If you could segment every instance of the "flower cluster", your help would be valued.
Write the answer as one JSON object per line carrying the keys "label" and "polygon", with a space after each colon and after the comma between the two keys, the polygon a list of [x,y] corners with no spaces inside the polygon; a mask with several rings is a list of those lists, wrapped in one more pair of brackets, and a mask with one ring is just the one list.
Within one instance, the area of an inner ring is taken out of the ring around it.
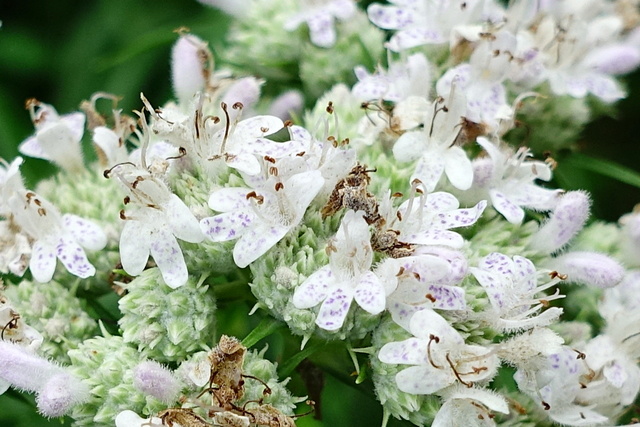
{"label": "flower cluster", "polygon": [[[342,346],[356,366],[359,384],[369,376],[386,417],[406,419],[417,425],[610,425],[619,421],[640,392],[640,330],[640,212],[624,215],[619,225],[588,223],[591,200],[586,192],[552,188],[555,160],[523,146],[516,129],[522,113],[544,124],[530,131],[540,136],[556,124],[546,109],[525,109],[535,103],[553,105],[569,98],[607,105],[626,96],[617,77],[640,66],[639,20],[625,19],[638,8],[626,1],[592,0],[522,1],[392,0],[363,7],[351,0],[250,0],[242,11],[229,1],[206,1],[236,16],[227,41],[227,68],[217,69],[207,42],[181,30],[172,50],[173,100],[155,107],[143,93],[138,112],[122,113],[113,95],[99,93],[82,104],[82,111],[60,116],[53,107],[35,100],[27,101],[36,132],[19,146],[21,154],[51,161],[62,169],[55,179],[63,183],[83,182],[87,199],[110,193],[113,212],[64,203],[62,190],[76,187],[41,184],[39,193],[25,188],[20,173],[22,158],[0,164],[0,269],[13,302],[0,295],[0,392],[12,387],[37,394],[38,411],[49,417],[69,414],[79,426],[293,426],[296,403],[277,374],[290,375],[304,357],[294,354],[281,371],[250,347],[277,329],[264,322],[242,341],[224,334],[234,331],[234,309],[249,300],[254,313],[283,328],[305,357],[322,351],[320,343]],[[81,326],[66,328],[27,303],[41,294],[36,286],[55,287],[74,304],[52,296],[39,305],[60,304]],[[79,301],[114,300],[111,322]],[[259,61],[266,51],[236,62],[247,43],[269,45],[271,60]],[[85,129],[99,160],[85,165],[81,147]],[[101,97],[115,101],[108,114],[96,106]],[[290,77],[292,62],[299,65],[301,86]],[[267,27],[251,22],[257,14],[270,19]],[[100,319],[101,337],[89,315]],[[365,353],[371,369],[359,369]]]}

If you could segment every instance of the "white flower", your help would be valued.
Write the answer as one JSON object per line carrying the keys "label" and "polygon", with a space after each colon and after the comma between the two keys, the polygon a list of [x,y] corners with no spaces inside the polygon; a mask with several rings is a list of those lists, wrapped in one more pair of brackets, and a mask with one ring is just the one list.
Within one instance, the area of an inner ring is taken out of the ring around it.
{"label": "white flower", "polygon": [[32,99],[28,104],[32,120],[36,129],[36,133],[22,142],[18,148],[21,153],[28,156],[52,161],[68,171],[76,172],[84,169],[81,147],[81,140],[84,130],[85,117],[83,113],[78,112],[60,116],[53,107]]}
{"label": "white flower", "polygon": [[444,403],[438,412],[432,424],[432,427],[447,427],[459,425],[461,420],[464,420],[464,425],[470,427],[479,427],[496,425],[490,410],[508,414],[509,408],[505,398],[490,390],[472,387],[470,388],[460,385],[455,385],[443,392]]}
{"label": "white flower", "polygon": [[300,7],[302,11],[293,16],[285,25],[285,30],[290,31],[294,30],[305,21],[309,27],[311,42],[318,47],[330,48],[336,43],[336,35],[334,24],[335,19],[346,21],[356,12],[356,7],[353,0],[302,0]]}
{"label": "white flower", "polygon": [[373,258],[373,252],[370,242],[370,234],[368,226],[363,217],[364,212],[360,211],[356,212],[349,210],[345,215],[336,236],[327,249],[330,253],[330,264],[321,268],[306,279],[295,291],[293,298],[293,303],[297,308],[302,309],[313,307],[322,302],[315,324],[326,330],[336,330],[341,327],[346,317],[353,298],[359,306],[368,312],[375,315],[384,310],[385,306],[385,290],[379,278],[370,270]]}
{"label": "white flower", "polygon": [[559,295],[534,297],[536,294],[556,285],[561,279],[556,276],[543,285],[538,286],[538,273],[533,263],[525,257],[516,256],[512,259],[505,255],[498,253],[493,253],[480,260],[478,267],[470,267],[470,271],[486,291],[494,311],[487,316],[490,322],[497,328],[504,331],[522,330],[537,327],[548,326],[560,316],[562,309],[556,307],[552,307],[543,312],[536,315],[545,305],[547,301],[563,297]]}
{"label": "white flower", "polygon": [[434,1],[428,0],[389,0],[393,5],[388,6],[375,3],[368,7],[369,19],[380,28],[392,30],[397,30],[388,43],[388,47],[395,52],[426,44],[441,44],[449,42],[453,45],[460,34],[467,34],[471,28],[481,28],[482,21],[490,21],[497,22],[502,20],[502,14],[496,4],[492,1],[475,0],[469,1],[445,0]]}
{"label": "white flower", "polygon": [[403,62],[392,62],[387,72],[379,67],[375,74],[369,74],[363,66],[357,66],[354,71],[359,82],[355,84],[352,90],[353,95],[361,101],[382,100],[398,102],[412,96],[422,97],[426,98],[429,94],[431,80],[430,75],[430,65],[426,57],[421,53],[416,53],[408,56]]}
{"label": "white flower", "polygon": [[549,211],[556,205],[558,196],[562,191],[543,188],[538,186],[533,182],[537,179],[547,181],[551,179],[551,169],[548,164],[540,161],[526,161],[531,155],[527,149],[521,149],[514,153],[510,152],[506,147],[500,148],[485,138],[479,137],[477,141],[489,154],[489,158],[482,158],[474,160],[474,179],[473,186],[465,197],[474,196],[473,200],[490,198],[494,208],[513,224],[521,223],[524,218],[524,212],[523,207],[540,211]]}
{"label": "white flower", "polygon": [[165,425],[161,418],[153,416],[148,418],[143,418],[134,412],[130,410],[124,410],[117,415],[115,419],[115,423],[116,427],[164,427]]}
{"label": "white flower", "polygon": [[498,360],[496,356],[491,354],[489,349],[476,345],[466,345],[461,335],[443,318],[433,310],[425,309],[414,314],[410,322],[410,332],[416,337],[400,342],[386,343],[381,349],[378,356],[383,363],[413,365],[401,371],[396,376],[396,384],[401,391],[413,394],[432,394],[459,381],[466,386],[470,387],[473,383],[489,379],[494,375],[498,366]]}
{"label": "white flower", "polygon": [[444,192],[436,192],[416,197],[412,197],[404,202],[395,210],[383,204],[380,209],[381,213],[386,219],[387,227],[399,231],[398,240],[403,242],[421,245],[441,245],[453,248],[461,248],[465,240],[457,233],[449,230],[453,228],[472,226],[480,217],[486,206],[486,202],[482,201],[473,207],[459,210],[459,201],[452,194]]}
{"label": "white flower", "polygon": [[216,191],[210,196],[209,205],[213,210],[224,213],[211,217],[200,220],[200,227],[206,236],[216,242],[238,239],[234,248],[233,255],[236,264],[243,268],[264,254],[287,234],[292,229],[299,224],[307,208],[323,186],[324,181],[319,171],[308,171],[294,175],[281,182],[277,175],[263,181],[261,186],[255,190],[248,188],[226,188]]}
{"label": "white flower", "polygon": [[125,164],[117,167],[111,171],[129,193],[127,200],[130,204],[126,214],[123,210],[120,216],[125,222],[120,239],[120,255],[124,270],[131,275],[139,275],[145,268],[150,254],[154,259],[166,284],[173,288],[181,286],[188,280],[188,273],[182,252],[176,238],[193,243],[198,243],[204,239],[196,219],[189,209],[166,185],[162,180],[142,169]]}
{"label": "white flower", "polygon": [[451,92],[448,99],[438,98],[428,111],[424,121],[424,129],[404,133],[396,142],[393,148],[393,153],[396,159],[401,162],[408,162],[418,160],[412,179],[418,178],[430,193],[435,189],[443,173],[447,176],[452,185],[458,189],[465,190],[471,186],[473,178],[473,170],[471,162],[463,149],[455,144],[461,129],[462,120],[466,113],[466,101],[461,91],[457,90],[455,82],[451,88]]}
{"label": "white flower", "polygon": [[[83,247],[92,250],[101,250],[106,246],[107,238],[103,231],[93,222],[71,214],[62,215],[55,206],[35,193],[24,188],[18,169],[20,162],[14,162],[8,173],[2,191],[6,212],[2,213],[11,219],[22,233],[28,237],[32,243],[29,266],[35,280],[48,283],[54,275],[57,257],[70,273],[81,278],[92,277],[95,273],[95,269],[87,259]],[[16,236],[19,253],[13,258],[12,263],[17,263],[16,268],[20,272],[19,264],[23,261],[22,256],[28,255],[25,250],[19,248],[22,237]]]}

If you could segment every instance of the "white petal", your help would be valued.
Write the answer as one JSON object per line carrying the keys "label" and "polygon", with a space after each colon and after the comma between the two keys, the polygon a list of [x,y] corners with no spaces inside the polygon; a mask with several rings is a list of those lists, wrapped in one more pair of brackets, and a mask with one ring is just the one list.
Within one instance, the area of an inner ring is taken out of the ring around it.
{"label": "white petal", "polygon": [[286,142],[277,142],[264,138],[258,138],[244,144],[244,149],[251,153],[261,157],[266,156],[272,157],[276,159],[282,158],[294,153],[298,153],[303,151],[307,148],[308,144],[304,142],[295,140]]}
{"label": "white petal", "polygon": [[227,165],[235,169],[248,175],[258,175],[261,171],[261,167],[260,163],[256,157],[252,154],[244,152],[240,152],[242,153],[232,154],[225,159]]}
{"label": "white petal", "polygon": [[342,326],[347,315],[353,298],[353,290],[349,287],[341,287],[334,290],[325,300],[321,307],[316,320],[316,324],[320,327],[326,330],[337,330]]}
{"label": "white petal", "polygon": [[73,237],[65,234],[59,238],[56,248],[56,253],[58,258],[63,264],[69,272],[78,277],[85,278],[95,275],[95,267],[89,262],[83,249]]}
{"label": "white petal", "polygon": [[358,305],[366,311],[374,315],[383,311],[386,304],[385,292],[381,282],[373,272],[367,271],[359,280],[359,282],[355,290],[354,297]]}
{"label": "white petal", "polygon": [[408,29],[400,31],[393,35],[387,45],[389,49],[397,52],[414,47],[426,44],[438,44],[447,42],[447,39],[443,32],[435,29],[413,27]]}
{"label": "white petal", "polygon": [[435,300],[432,304],[434,309],[449,310],[462,310],[466,309],[465,292],[462,288],[455,286],[436,285],[434,284],[427,287],[427,293]]}
{"label": "white petal", "polygon": [[121,263],[125,271],[132,276],[137,276],[143,271],[147,263],[149,257],[151,240],[151,235],[152,229],[150,225],[141,221],[133,220],[127,220],[121,233],[119,246],[120,250]]}
{"label": "white petal", "polygon": [[80,112],[77,112],[63,115],[60,119],[69,129],[73,137],[76,141],[80,141],[84,133],[85,115]]}
{"label": "white petal", "polygon": [[304,309],[316,306],[327,297],[329,288],[331,287],[334,282],[331,270],[328,266],[324,266],[312,274],[297,288],[295,290],[292,301],[295,307],[299,309]]}
{"label": "white petal", "polygon": [[436,212],[443,212],[459,208],[460,203],[456,197],[449,193],[443,192],[435,192],[427,195],[425,206],[428,210]]}
{"label": "white petal", "polygon": [[441,369],[436,369],[427,364],[419,366],[411,366],[399,372],[396,376],[396,384],[401,391],[412,394],[431,394],[451,384],[456,380],[449,366]]}
{"label": "white petal", "polygon": [[229,188],[223,188],[212,193],[209,198],[208,204],[211,209],[218,212],[225,212],[234,211],[241,208],[249,206],[249,202],[246,196],[252,189],[241,187],[231,187]]}
{"label": "white petal", "polygon": [[185,241],[193,243],[198,243],[204,240],[204,236],[200,229],[198,221],[190,210],[180,198],[176,194],[171,194],[169,200],[161,206],[166,214],[166,219],[170,226],[173,234],[178,238]]}
{"label": "white petal", "polygon": [[66,214],[61,217],[65,227],[73,236],[78,243],[89,250],[101,250],[107,245],[107,237],[102,228],[93,222],[72,214]]}
{"label": "white petal", "polygon": [[247,210],[239,210],[241,211],[223,213],[212,217],[205,218],[200,221],[200,229],[209,239],[215,242],[220,242],[232,240],[240,238],[251,225],[255,219],[254,215]]}
{"label": "white petal", "polygon": [[410,322],[410,330],[416,337],[428,340],[432,334],[439,338],[438,346],[449,346],[455,344],[464,344],[464,341],[458,332],[441,316],[434,311],[429,309],[425,309],[415,313]]}
{"label": "white petal", "polygon": [[480,284],[486,291],[492,305],[498,309],[500,309],[504,307],[506,303],[506,290],[508,283],[508,278],[496,273],[472,267],[469,270]]}
{"label": "white petal", "polygon": [[[299,222],[307,208],[324,185],[324,179],[319,170],[315,170],[297,174],[288,179],[284,184],[284,190],[288,200],[295,201],[294,209],[296,210],[296,218]],[[297,223],[292,225],[297,225]]]}
{"label": "white petal", "polygon": [[233,140],[242,143],[263,137],[274,133],[283,128],[284,124],[278,117],[266,115],[259,115],[239,122],[233,133]]}
{"label": "white petal", "polygon": [[307,19],[308,28],[309,27],[311,42],[315,45],[320,47],[329,48],[335,44],[336,40],[336,32],[334,26],[333,18],[329,13],[322,11],[323,12],[316,13]]}
{"label": "white petal", "polygon": [[30,157],[43,159],[48,160],[52,160],[50,156],[46,154],[42,147],[35,136],[33,136],[23,141],[18,148],[20,153]]}
{"label": "white petal", "polygon": [[235,246],[233,252],[233,257],[236,264],[239,268],[244,268],[264,254],[283,238],[289,230],[289,227],[277,226],[270,226],[261,224],[256,227],[247,229]]}
{"label": "white petal", "polygon": [[164,228],[156,230],[152,237],[150,248],[150,253],[161,272],[164,280],[167,285],[174,289],[185,284],[188,279],[188,272],[181,249],[176,239],[170,230]]}
{"label": "white petal", "polygon": [[393,147],[393,154],[396,159],[401,162],[408,162],[416,160],[421,157],[426,147],[426,139],[424,131],[409,131],[400,136]]}
{"label": "white petal", "polygon": [[379,360],[385,363],[393,364],[410,365],[418,365],[428,363],[427,354],[427,342],[417,338],[410,338],[400,342],[391,342],[384,345],[380,350],[378,356]]}
{"label": "white petal", "polygon": [[453,146],[446,150],[446,154],[444,157],[444,169],[448,179],[453,186],[460,190],[466,190],[470,188],[473,181],[473,168],[471,162],[463,149],[457,146]]}
{"label": "white petal", "polygon": [[375,3],[366,8],[369,18],[373,24],[383,29],[400,29],[412,24],[413,22],[414,13],[407,8],[402,8],[390,6],[385,6]]}
{"label": "white petal", "polygon": [[43,240],[39,240],[34,243],[29,266],[32,274],[35,280],[42,283],[48,282],[52,279],[56,265],[55,246],[49,242]]}
{"label": "white petal", "polygon": [[493,189],[489,191],[491,200],[494,208],[500,213],[504,216],[507,221],[513,224],[520,224],[524,218],[524,210],[509,200],[502,192]]}

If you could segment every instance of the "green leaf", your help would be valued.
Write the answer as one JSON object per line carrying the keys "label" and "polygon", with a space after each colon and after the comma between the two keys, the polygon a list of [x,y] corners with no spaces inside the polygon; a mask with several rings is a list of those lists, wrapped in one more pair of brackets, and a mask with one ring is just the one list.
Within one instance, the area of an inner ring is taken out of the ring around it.
{"label": "green leaf", "polygon": [[564,165],[569,169],[574,167],[586,170],[608,177],[635,187],[640,188],[640,172],[621,165],[610,160],[593,157],[578,153],[575,153],[563,160]]}
{"label": "green leaf", "polygon": [[262,339],[272,334],[284,325],[282,322],[272,318],[264,318],[257,327],[250,332],[242,341],[242,344],[248,348],[250,348]]}
{"label": "green leaf", "polygon": [[307,346],[301,351],[297,353],[290,358],[285,362],[280,365],[278,371],[280,378],[284,378],[289,377],[295,368],[305,359],[318,351],[327,345],[327,343],[319,341],[311,344]]}

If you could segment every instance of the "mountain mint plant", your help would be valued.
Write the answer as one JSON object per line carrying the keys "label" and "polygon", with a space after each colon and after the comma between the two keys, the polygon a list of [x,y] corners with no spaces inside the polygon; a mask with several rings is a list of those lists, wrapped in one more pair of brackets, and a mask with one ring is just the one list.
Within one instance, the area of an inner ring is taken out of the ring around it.
{"label": "mountain mint plant", "polygon": [[[34,393],[36,410],[45,417],[64,417],[74,426],[284,427],[313,424],[342,402],[323,391],[324,377],[335,376],[375,397],[382,408],[381,425],[485,426],[620,425],[632,422],[640,386],[640,211],[625,214],[617,225],[589,220],[590,207],[599,203],[583,191],[565,191],[553,181],[557,149],[574,146],[582,127],[605,106],[627,96],[620,76],[640,66],[640,10],[637,2],[624,0],[464,1],[246,0],[241,8],[231,1],[201,1],[228,12],[231,23],[223,50],[214,55],[207,42],[183,28],[177,31],[170,63],[175,98],[161,102],[151,93],[141,94],[137,111],[121,111],[117,96],[99,92],[74,112],[59,114],[54,107],[34,99],[26,101],[36,131],[18,146],[23,157],[0,162],[0,393]],[[19,170],[29,156],[47,160],[59,167],[57,174],[28,190]],[[581,116],[556,138],[554,130],[569,113]],[[90,144],[98,160],[84,159]],[[530,138],[521,137],[528,122]]]}

